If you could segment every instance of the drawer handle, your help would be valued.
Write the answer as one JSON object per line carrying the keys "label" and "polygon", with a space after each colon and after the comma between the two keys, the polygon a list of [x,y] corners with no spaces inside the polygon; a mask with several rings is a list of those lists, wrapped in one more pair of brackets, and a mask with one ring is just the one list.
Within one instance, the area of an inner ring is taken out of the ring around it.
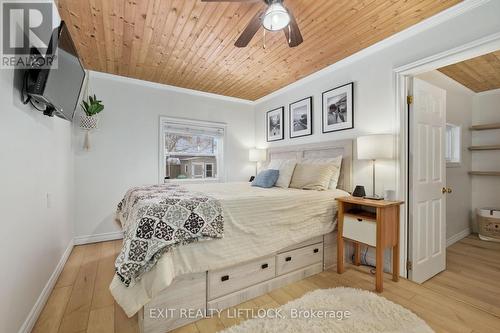
{"label": "drawer handle", "polygon": [[221,281],[223,282],[229,280],[229,276],[227,275],[225,275],[221,277]]}
{"label": "drawer handle", "polygon": [[318,253],[319,251],[318,247],[317,249],[316,247],[313,251],[314,253]]}
{"label": "drawer handle", "polygon": [[286,257],[285,260],[285,261],[289,262],[287,261],[291,261],[292,257],[288,256],[290,257]]}
{"label": "drawer handle", "polygon": [[261,269],[265,269],[268,268],[268,264],[266,263],[261,265]]}

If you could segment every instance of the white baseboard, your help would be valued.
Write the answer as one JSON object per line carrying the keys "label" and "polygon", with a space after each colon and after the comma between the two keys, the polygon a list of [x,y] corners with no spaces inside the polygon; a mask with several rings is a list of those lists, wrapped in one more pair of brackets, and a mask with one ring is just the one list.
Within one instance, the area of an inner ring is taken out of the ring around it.
{"label": "white baseboard", "polygon": [[113,240],[123,238],[123,232],[118,231],[116,232],[112,232],[94,235],[82,236],[78,236],[71,240],[56,267],[37,300],[24,323],[20,328],[19,333],[29,333],[33,328],[50,295],[65,264],[74,246],[79,245],[92,243]]}
{"label": "white baseboard", "polygon": [[471,233],[471,229],[469,228],[467,228],[447,239],[446,243],[446,247],[448,247],[466,237],[470,235]]}
{"label": "white baseboard", "polygon": [[21,327],[18,333],[27,333],[31,332],[53,289],[55,285],[60,274],[61,273],[72,250],[75,242],[71,240],[68,245],[56,267],[42,291],[36,302],[27,317],[25,321]]}
{"label": "white baseboard", "polygon": [[123,238],[123,232],[121,231],[117,231],[115,232],[111,232],[99,234],[82,236],[78,236],[74,237],[74,244],[77,245],[87,244],[92,243],[108,241],[112,240],[121,239]]}

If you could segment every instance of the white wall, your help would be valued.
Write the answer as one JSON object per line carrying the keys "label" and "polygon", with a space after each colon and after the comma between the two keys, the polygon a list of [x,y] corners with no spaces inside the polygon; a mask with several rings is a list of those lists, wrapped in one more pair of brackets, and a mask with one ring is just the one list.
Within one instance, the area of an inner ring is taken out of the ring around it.
{"label": "white wall", "polygon": [[419,78],[445,90],[446,90],[446,119],[448,123],[461,126],[462,129],[461,134],[462,143],[461,152],[461,163],[452,167],[447,166],[446,173],[447,186],[453,189],[452,193],[446,195],[446,237],[449,239],[458,234],[466,232],[470,229],[472,209],[472,197],[471,199],[472,185],[471,178],[468,173],[471,169],[471,152],[467,149],[471,144],[471,132],[469,129],[472,120],[473,100],[475,93],[462,85],[443,74],[437,71],[433,71],[417,76]]}
{"label": "white wall", "polygon": [[[500,209],[500,177],[480,176],[472,176],[472,206],[475,220],[475,212],[477,208],[482,208],[491,207]],[[472,124],[479,124],[500,123],[500,89],[476,94],[474,101],[474,108],[472,116]],[[500,152],[498,151],[480,151],[472,153],[472,170],[477,171],[500,171]],[[489,130],[485,131],[472,131],[472,145],[479,145],[500,144],[500,130]],[[477,231],[475,224],[473,229]]]}
{"label": "white wall", "polygon": [[81,148],[84,134],[79,128],[75,130],[78,142],[78,149],[76,157],[76,205],[75,228],[76,236],[95,235],[119,230],[114,221],[114,214],[116,206],[130,186],[158,183],[158,143],[159,119],[160,115],[191,119],[223,122],[227,124],[225,159],[227,181],[245,181],[254,173],[254,165],[248,162],[248,149],[254,146],[254,112],[251,104],[234,100],[187,93],[161,85],[99,73],[91,72],[90,87],[104,103],[105,109],[101,115],[99,129],[91,134],[91,151],[85,151]]}
{"label": "white wall", "polygon": [[[69,122],[56,118],[49,118],[28,106],[22,105],[19,91],[15,89],[21,82],[13,70],[1,69],[0,74],[0,202],[1,222],[0,261],[2,265],[0,272],[0,332],[17,332],[27,317],[73,237],[72,223],[73,185],[73,154],[71,146],[71,127]],[[50,198],[47,204],[47,194]]]}
{"label": "white wall", "polygon": [[[328,68],[299,81],[258,101],[256,108],[256,140],[258,146],[270,146],[352,138],[365,134],[395,132],[397,128],[395,111],[394,80],[393,69],[398,67],[437,53],[442,52],[500,31],[500,21],[497,14],[500,10],[500,1],[491,1],[440,24],[411,34],[402,40],[397,35],[384,42],[387,46],[381,49],[376,46],[360,52],[364,56],[355,56],[337,63]],[[347,83],[354,81],[354,93],[355,129],[325,134],[321,134],[321,92]],[[293,139],[288,139],[288,104],[311,95],[314,97],[314,134],[308,137]],[[285,105],[285,140],[275,143],[266,143],[265,126],[265,111]],[[396,182],[395,162],[382,162],[378,170],[377,189],[379,193],[386,189],[395,188]],[[372,185],[370,163],[363,161],[354,161],[354,184],[361,184],[370,189]]]}
{"label": "white wall", "polygon": [[[22,72],[0,68],[0,204],[1,220],[0,260],[2,267],[0,271],[0,332],[16,332],[21,329],[27,329],[37,318],[29,316],[43,307],[44,296],[48,296],[51,277],[73,239],[74,157],[72,146],[71,123],[57,118],[49,118],[29,106],[22,104],[19,90],[22,85]],[[53,21],[55,26],[59,24],[59,15],[54,11]]]}

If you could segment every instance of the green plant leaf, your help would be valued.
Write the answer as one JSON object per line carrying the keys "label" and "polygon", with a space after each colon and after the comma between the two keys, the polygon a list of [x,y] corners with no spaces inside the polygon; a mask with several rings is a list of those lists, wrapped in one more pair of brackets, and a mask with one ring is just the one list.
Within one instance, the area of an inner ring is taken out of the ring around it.
{"label": "green plant leaf", "polygon": [[95,94],[92,96],[88,96],[87,101],[83,100],[81,105],[83,109],[88,116],[92,116],[97,114],[104,110],[104,106],[102,103],[102,101],[98,100]]}

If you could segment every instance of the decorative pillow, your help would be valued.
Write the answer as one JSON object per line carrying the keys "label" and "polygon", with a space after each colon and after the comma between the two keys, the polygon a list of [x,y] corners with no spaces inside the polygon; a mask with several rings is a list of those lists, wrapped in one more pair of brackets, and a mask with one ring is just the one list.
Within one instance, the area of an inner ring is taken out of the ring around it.
{"label": "decorative pillow", "polygon": [[296,165],[290,185],[291,188],[303,189],[312,190],[325,190],[329,188],[330,181],[337,167],[331,163],[326,164],[308,163],[300,163]]}
{"label": "decorative pillow", "polygon": [[301,162],[307,164],[332,164],[335,166],[335,170],[334,174],[333,174],[329,184],[328,189],[336,189],[338,184],[338,180],[340,176],[340,173],[342,161],[342,157],[341,155],[334,158],[315,158],[305,159]]}
{"label": "decorative pillow", "polygon": [[285,160],[277,159],[271,161],[268,166],[268,170],[269,169],[279,170],[279,177],[275,185],[275,186],[284,188],[288,188],[295,168],[296,162],[295,160]]}
{"label": "decorative pillow", "polygon": [[272,169],[268,169],[260,172],[252,182],[251,185],[254,186],[265,188],[270,188],[274,186],[279,176],[279,171],[277,170]]}

